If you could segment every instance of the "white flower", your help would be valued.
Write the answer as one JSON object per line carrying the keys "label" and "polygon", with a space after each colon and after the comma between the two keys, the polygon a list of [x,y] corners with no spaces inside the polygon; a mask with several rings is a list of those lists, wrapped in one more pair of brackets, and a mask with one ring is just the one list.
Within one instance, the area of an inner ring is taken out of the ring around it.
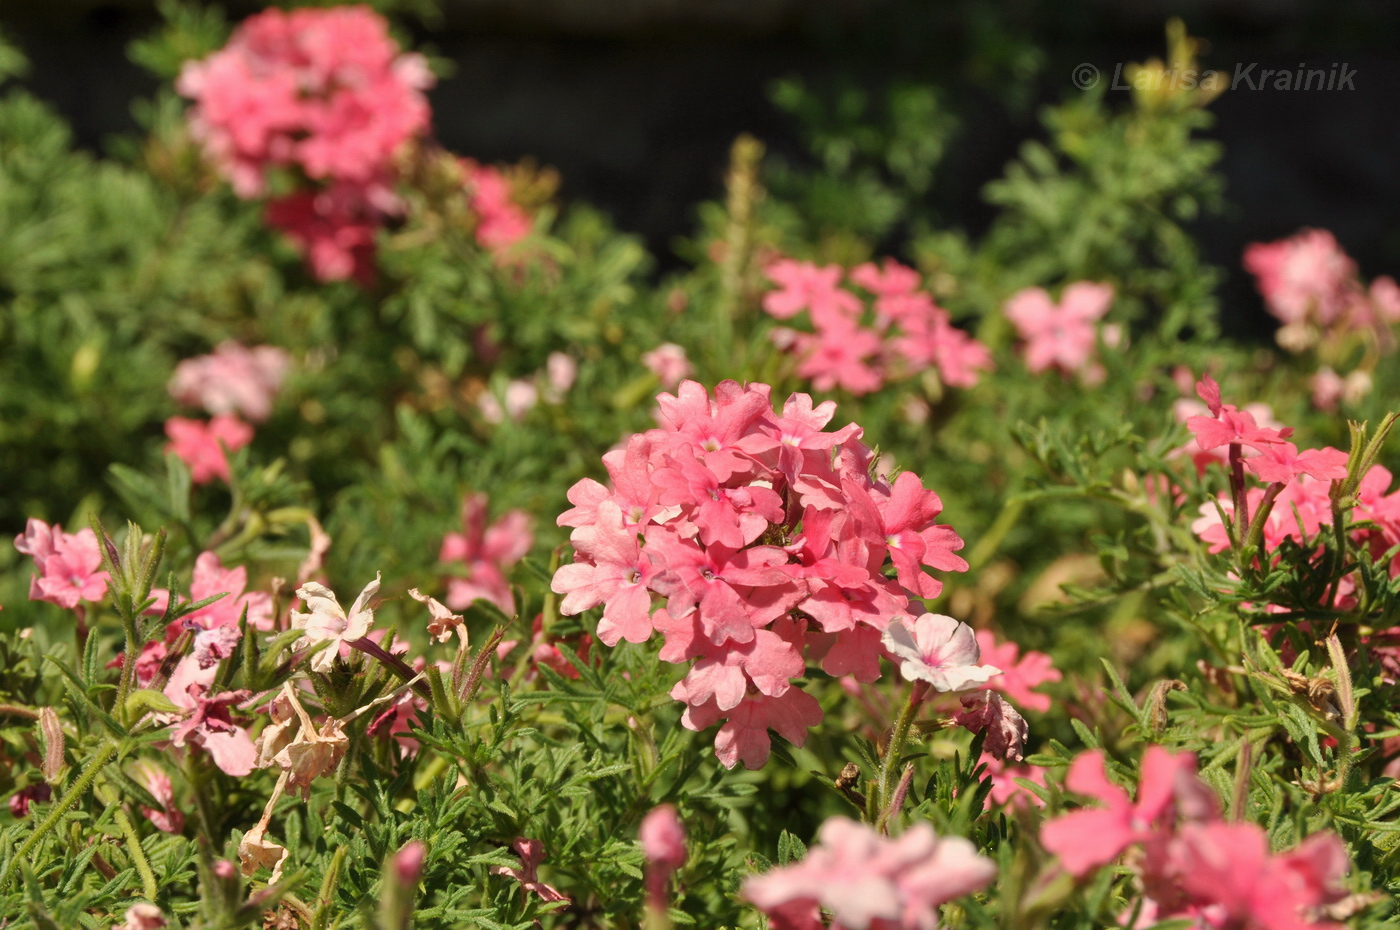
{"label": "white flower", "polygon": [[1002,671],[998,668],[977,664],[980,660],[980,650],[973,630],[965,624],[946,616],[926,613],[913,622],[913,630],[902,620],[893,620],[883,634],[882,641],[887,650],[900,660],[900,672],[906,680],[927,682],[940,692],[964,691],[985,683]]}
{"label": "white flower", "polygon": [[333,645],[317,652],[311,659],[312,670],[329,673],[341,644],[361,639],[367,635],[373,622],[373,611],[367,604],[379,591],[381,573],[376,573],[376,579],[365,587],[353,604],[348,613],[341,607],[334,593],[318,582],[307,582],[297,589],[297,595],[307,605],[308,613],[292,612],[292,628],[304,630],[304,635],[297,645],[301,647],[310,647],[329,640]]}

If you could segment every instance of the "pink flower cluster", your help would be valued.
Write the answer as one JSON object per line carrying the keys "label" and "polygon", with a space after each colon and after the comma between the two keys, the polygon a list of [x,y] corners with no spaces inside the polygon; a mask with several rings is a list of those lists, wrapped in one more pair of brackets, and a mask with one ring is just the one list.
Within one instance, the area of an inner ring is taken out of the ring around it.
{"label": "pink flower cluster", "polygon": [[[1201,506],[1201,516],[1193,525],[1193,531],[1216,552],[1230,547],[1230,533],[1219,517],[1221,509],[1240,528],[1247,527],[1262,508],[1269,508],[1261,537],[1269,550],[1290,536],[1302,543],[1316,535],[1319,526],[1332,524],[1329,482],[1346,478],[1348,454],[1331,447],[1300,452],[1290,440],[1291,428],[1260,425],[1252,413],[1221,402],[1219,386],[1207,374],[1197,386],[1208,413],[1186,418],[1200,456],[1206,456],[1218,449],[1228,449],[1226,464],[1238,461],[1244,471],[1252,474],[1267,486],[1237,487],[1221,494],[1219,511],[1214,501]],[[1382,523],[1391,516],[1388,511],[1396,506],[1381,496],[1389,485],[1390,474],[1377,466],[1366,476],[1362,512],[1376,514]],[[1198,458],[1198,467],[1204,468],[1206,460]]]}
{"label": "pink flower cluster", "polygon": [[532,218],[512,200],[510,187],[507,179],[500,169],[463,158],[459,160],[470,194],[470,206],[477,219],[475,238],[481,246],[499,257],[506,255],[512,247],[531,233]]}
{"label": "pink flower cluster", "polygon": [[[1102,380],[1103,374],[1093,361],[1100,336],[1098,322],[1107,312],[1113,300],[1114,290],[1110,285],[1078,281],[1064,288],[1059,304],[1054,303],[1047,292],[1039,287],[1019,291],[1007,302],[1004,311],[1023,341],[1022,351],[1028,370],[1038,373],[1054,368],[1065,374],[1081,373],[1091,381]],[[1105,327],[1103,333],[1106,342],[1117,342],[1117,329]]]}
{"label": "pink flower cluster", "polygon": [[530,519],[522,510],[510,510],[488,526],[488,500],[485,494],[476,493],[465,496],[462,511],[463,532],[446,534],[441,545],[439,561],[443,563],[464,563],[466,572],[450,578],[445,603],[454,610],[463,610],[479,599],[490,602],[508,615],[514,613],[514,600],[505,574],[529,552],[533,542]]}
{"label": "pink flower cluster", "polygon": [[182,360],[177,366],[169,387],[170,394],[179,403],[202,408],[211,415],[239,414],[250,421],[259,422],[266,420],[290,365],[290,358],[284,350],[269,345],[249,349],[231,340],[217,346],[212,354]]}
{"label": "pink flower cluster", "polygon": [[[927,823],[917,824],[895,839],[883,836],[870,827],[844,818],[832,818],[821,826],[816,844],[802,861],[747,879],[741,894],[767,916],[774,930],[937,930],[939,906],[987,886],[996,875],[996,864],[978,853],[972,843],[961,837],[938,837]],[[829,924],[822,916],[824,911],[831,915]]]}
{"label": "pink flower cluster", "polygon": [[225,48],[201,61],[186,63],[176,88],[195,102],[190,114],[191,131],[240,196],[250,198],[264,194],[270,169],[298,172],[311,185],[269,203],[268,220],[302,246],[317,276],[324,280],[355,277],[364,282],[372,271],[373,231],[397,203],[388,186],[394,174],[394,157],[405,143],[427,131],[431,112],[423,91],[434,81],[422,56],[401,53],[390,37],[384,19],[365,6],[323,9],[267,10],[243,21]]}
{"label": "pink flower cluster", "polygon": [[1368,288],[1361,283],[1355,262],[1345,254],[1330,231],[1306,229],[1289,238],[1270,243],[1254,243],[1244,253],[1244,267],[1256,277],[1257,286],[1270,312],[1284,324],[1277,337],[1281,347],[1298,352],[1316,343],[1319,337],[1331,337],[1364,330],[1382,331],[1400,321],[1400,286],[1390,277],[1376,278]]}
{"label": "pink flower cluster", "polygon": [[106,596],[109,574],[101,569],[102,559],[95,533],[88,527],[72,534],[64,532],[56,523],[52,528],[39,519],[27,520],[26,531],[15,538],[16,550],[32,558],[38,574],[31,576],[29,599],[50,602],[69,609],[77,607],[80,601],[97,602]]}
{"label": "pink flower cluster", "polygon": [[1267,834],[1253,823],[1221,821],[1214,791],[1195,774],[1195,757],[1153,746],[1145,753],[1136,800],[1108,779],[1102,750],[1084,752],[1071,763],[1065,784],[1070,791],[1097,799],[1103,807],[1075,811],[1050,820],[1041,829],[1041,842],[1072,875],[1083,878],[1134,847],[1142,851],[1139,873],[1148,906],[1139,916],[1142,926],[1180,917],[1212,930],[1293,930],[1309,927],[1337,927],[1312,918],[1318,908],[1346,897],[1341,881],[1349,866],[1345,844],[1333,833],[1316,834],[1288,852],[1272,855]]}
{"label": "pink flower cluster", "polygon": [[884,383],[934,367],[945,385],[970,389],[993,363],[988,349],[951,323],[948,312],[937,305],[929,294],[920,290],[918,272],[887,258],[881,267],[869,262],[852,269],[849,280],[874,298],[868,314],[863,298],[841,286],[842,269],[837,265],[823,266],[782,258],[767,267],[766,275],[779,289],[764,296],[763,307],[774,319],[789,320],[806,310],[814,332],[801,332],[785,328],[774,330],[774,342],[798,357],[797,375],[811,380],[817,391],[828,391],[839,387],[859,396],[879,389]]}
{"label": "pink flower cluster", "polygon": [[189,467],[192,481],[197,484],[207,483],[217,478],[227,483],[231,477],[226,453],[235,451],[251,443],[254,433],[253,428],[232,414],[221,414],[206,422],[182,417],[172,417],[166,421],[165,432],[170,441],[164,450],[178,457]]}
{"label": "pink flower cluster", "polygon": [[433,79],[422,56],[401,53],[389,35],[385,20],[366,6],[351,6],[327,9],[267,10],[244,20],[223,49],[201,61],[186,62],[176,87],[195,102],[189,117],[192,131],[241,196],[252,197],[263,194],[269,168],[295,168],[312,180],[367,186],[381,181],[400,146],[429,128],[430,111],[424,92]]}
{"label": "pink flower cluster", "polygon": [[[923,570],[964,571],[968,566],[956,553],[963,542],[950,527],[936,523],[942,502],[910,471],[890,481],[872,477],[873,453],[860,440],[861,428],[853,424],[828,432],[836,404],[814,405],[807,394],[793,394],[775,414],[768,385],[721,382],[712,395],[697,382],[685,381],[675,395],[659,395],[661,427],[638,435],[603,457],[611,485],[584,478],[568,491],[574,507],[559,517],[559,525],[573,527],[574,562],[560,567],[552,582],[566,616],[603,605],[597,636],[606,644],[646,642],[655,631],[663,635],[662,660],[693,665],[671,694],[686,704],[682,724],[697,731],[723,721],[715,741],[717,754],[725,766],[761,767],[769,757],[771,728],[799,746],[822,715],[816,700],[792,682],[806,672],[806,653],[831,676],[852,675],[867,683],[881,676],[882,635],[895,619],[912,621],[911,598],[937,597],[942,584]],[[664,605],[653,613],[654,596]]]}

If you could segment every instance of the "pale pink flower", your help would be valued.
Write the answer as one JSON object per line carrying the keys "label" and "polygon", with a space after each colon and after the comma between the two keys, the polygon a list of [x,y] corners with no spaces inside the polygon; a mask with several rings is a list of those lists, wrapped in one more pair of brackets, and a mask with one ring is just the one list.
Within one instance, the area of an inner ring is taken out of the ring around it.
{"label": "pale pink flower", "polygon": [[642,363],[658,380],[665,389],[672,389],[684,379],[691,376],[693,369],[687,358],[685,349],[674,343],[664,343],[641,356]]}
{"label": "pale pink flower", "polygon": [[651,810],[643,819],[639,831],[639,841],[647,863],[646,874],[649,901],[653,908],[664,908],[666,900],[666,887],[671,875],[684,866],[687,858],[684,827],[674,807],[670,805],[661,805]]}
{"label": "pale pink flower", "polygon": [[920,822],[895,839],[882,836],[871,827],[842,818],[833,818],[823,823],[816,842],[803,861],[747,879],[740,893],[767,915],[774,930],[816,930],[825,926],[819,914],[825,910],[832,916],[831,930],[937,930],[939,906],[989,885],[997,870],[992,861],[979,855],[971,842],[960,837],[937,838],[929,824]]}
{"label": "pale pink flower", "polygon": [[240,414],[252,422],[261,422],[270,415],[273,401],[290,366],[290,358],[284,350],[269,346],[261,346],[250,349],[229,340],[218,345],[211,354],[183,360],[177,366],[168,390],[175,400],[186,405],[202,407],[208,414]]}
{"label": "pale pink flower", "polygon": [[1028,369],[1037,374],[1053,367],[1067,374],[1073,374],[1085,368],[1094,354],[1097,336],[1096,322],[1107,313],[1114,296],[1112,286],[1088,282],[1076,282],[1065,287],[1058,306],[1042,288],[1030,288],[1017,293],[1006,303],[1005,312],[1024,341],[1024,355]]}
{"label": "pale pink flower", "polygon": [[546,386],[545,397],[552,403],[558,403],[575,383],[579,366],[572,356],[562,352],[551,352],[546,361]]}
{"label": "pale pink flower", "polygon": [[131,906],[126,912],[123,924],[119,925],[113,925],[112,930],[161,930],[168,925],[160,908],[153,904],[145,902],[141,902]]}
{"label": "pale pink flower", "polygon": [[378,594],[381,574],[377,573],[375,580],[366,585],[347,613],[340,605],[334,593],[323,585],[316,582],[307,582],[297,589],[297,596],[306,604],[308,612],[291,611],[292,628],[303,630],[305,635],[297,642],[297,648],[309,648],[324,642],[333,643],[331,647],[320,649],[311,658],[311,669],[325,673],[330,671],[342,645],[367,637],[375,616],[369,602]]}
{"label": "pale pink flower", "polygon": [[1345,381],[1331,367],[1323,366],[1310,378],[1310,384],[1312,391],[1312,405],[1319,410],[1329,412],[1335,412],[1345,392]]}
{"label": "pale pink flower", "polygon": [[882,641],[885,647],[900,664],[900,671],[905,680],[927,682],[938,692],[964,691],[987,682],[1002,670],[991,666],[980,665],[980,652],[974,632],[967,625],[947,616],[925,613],[909,624],[902,620],[892,621],[884,632]]}
{"label": "pale pink flower", "polygon": [[235,451],[247,445],[253,439],[253,429],[232,414],[216,416],[207,422],[173,416],[165,422],[165,431],[170,440],[165,451],[177,455],[189,468],[192,482],[202,484],[218,478],[226,482],[230,480],[229,466],[226,453]]}

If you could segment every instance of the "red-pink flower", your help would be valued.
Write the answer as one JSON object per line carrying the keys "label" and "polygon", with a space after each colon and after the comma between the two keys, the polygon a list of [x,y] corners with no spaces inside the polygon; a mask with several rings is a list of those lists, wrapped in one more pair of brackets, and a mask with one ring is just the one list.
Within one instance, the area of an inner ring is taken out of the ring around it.
{"label": "red-pink flower", "polygon": [[1096,322],[1106,314],[1115,294],[1111,286],[1089,282],[1076,282],[1065,287],[1058,305],[1053,302],[1047,292],[1040,288],[1031,288],[1017,293],[1006,303],[1005,312],[1024,341],[1024,356],[1029,370],[1038,373],[1053,367],[1067,374],[1079,372],[1087,366],[1094,354],[1097,338]]}
{"label": "red-pink flower", "polygon": [[597,629],[598,638],[611,647],[621,639],[636,643],[645,642],[651,635],[651,594],[647,586],[653,571],[650,559],[642,556],[637,532],[625,526],[620,508],[613,500],[604,500],[598,506],[595,524],[576,529],[570,538],[576,552],[574,562],[560,567],[552,580],[552,590],[564,596],[559,608],[562,615],[571,616],[601,604],[607,604]]}
{"label": "red-pink flower", "polygon": [[443,539],[438,561],[445,563],[465,563],[465,576],[453,576],[448,582],[447,605],[455,610],[463,610],[479,599],[488,601],[508,614],[513,613],[514,603],[505,574],[528,553],[533,543],[530,519],[523,511],[509,510],[488,526],[488,500],[485,494],[473,493],[464,498],[462,513],[464,532],[447,534]]}
{"label": "red-pink flower", "polygon": [[1028,651],[1021,656],[1019,646],[1013,641],[1000,642],[991,630],[979,630],[976,634],[982,657],[988,664],[1002,670],[984,687],[1003,693],[1020,707],[1042,713],[1050,709],[1051,697],[1033,690],[1041,685],[1061,681],[1062,673],[1053,666],[1051,656],[1037,651]]}
{"label": "red-pink flower", "polygon": [[231,479],[226,453],[235,451],[247,445],[253,438],[253,428],[231,414],[216,416],[207,422],[173,416],[165,422],[165,431],[171,442],[166,445],[166,452],[175,454],[189,467],[192,481],[198,485],[218,478],[226,482]]}
{"label": "red-pink flower", "polygon": [[1147,841],[1156,835],[1172,812],[1179,777],[1194,778],[1195,758],[1187,753],[1175,754],[1157,746],[1150,746],[1142,760],[1142,775],[1135,802],[1130,798],[1126,790],[1108,780],[1102,750],[1082,752],[1071,764],[1065,782],[1067,790],[1095,798],[1103,804],[1103,808],[1077,810],[1049,821],[1041,829],[1041,841],[1046,849],[1057,856],[1070,873],[1081,876],[1111,861],[1130,846]]}
{"label": "red-pink flower", "polygon": [[263,421],[270,415],[273,401],[290,366],[290,358],[284,350],[269,346],[261,346],[250,349],[230,340],[218,345],[211,354],[183,360],[178,364],[169,385],[169,392],[174,399],[183,404],[202,407],[209,415],[238,414],[254,422]]}
{"label": "red-pink flower", "polygon": [[996,873],[996,866],[963,837],[938,838],[928,824],[920,822],[895,839],[882,836],[870,826],[837,817],[823,823],[817,841],[802,861],[747,879],[741,894],[768,916],[772,930],[817,930],[826,926],[820,912],[830,913],[832,930],[937,930],[939,906],[988,885]]}

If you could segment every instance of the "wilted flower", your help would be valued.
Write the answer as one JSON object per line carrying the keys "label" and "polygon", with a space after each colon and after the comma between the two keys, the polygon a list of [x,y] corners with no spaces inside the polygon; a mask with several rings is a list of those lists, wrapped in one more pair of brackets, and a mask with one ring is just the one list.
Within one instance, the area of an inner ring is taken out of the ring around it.
{"label": "wilted flower", "polygon": [[354,642],[367,636],[374,619],[373,609],[368,604],[379,591],[381,575],[377,572],[376,579],[364,588],[347,613],[339,604],[335,594],[323,585],[316,582],[307,582],[297,589],[297,594],[307,606],[308,612],[291,611],[292,628],[304,630],[304,635],[298,642],[298,648],[308,648],[327,642],[333,644],[316,652],[311,659],[311,669],[320,672],[330,672],[341,644]]}

